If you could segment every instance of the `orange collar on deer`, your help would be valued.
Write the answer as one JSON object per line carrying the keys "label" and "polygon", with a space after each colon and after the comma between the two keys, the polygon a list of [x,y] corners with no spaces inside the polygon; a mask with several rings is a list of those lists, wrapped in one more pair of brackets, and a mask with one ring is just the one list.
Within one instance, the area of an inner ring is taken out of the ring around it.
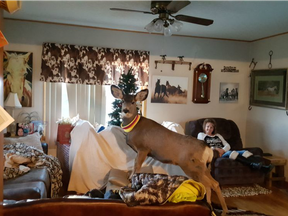
{"label": "orange collar on deer", "polygon": [[121,124],[121,128],[126,132],[129,132],[133,130],[133,129],[139,121],[141,116],[139,115],[137,115],[128,125],[124,126],[122,125],[124,124]]}

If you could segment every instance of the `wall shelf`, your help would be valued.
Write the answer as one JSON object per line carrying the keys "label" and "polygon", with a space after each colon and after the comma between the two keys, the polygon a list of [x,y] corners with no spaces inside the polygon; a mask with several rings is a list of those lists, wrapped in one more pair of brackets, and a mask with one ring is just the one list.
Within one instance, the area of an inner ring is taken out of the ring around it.
{"label": "wall shelf", "polygon": [[171,64],[172,66],[172,70],[176,69],[175,68],[175,64],[184,65],[189,65],[189,70],[191,70],[191,68],[192,62],[189,62],[183,61],[183,57],[179,57],[180,60],[166,60],[164,55],[163,57],[162,55],[162,60],[155,60],[155,69],[157,69],[157,64]]}

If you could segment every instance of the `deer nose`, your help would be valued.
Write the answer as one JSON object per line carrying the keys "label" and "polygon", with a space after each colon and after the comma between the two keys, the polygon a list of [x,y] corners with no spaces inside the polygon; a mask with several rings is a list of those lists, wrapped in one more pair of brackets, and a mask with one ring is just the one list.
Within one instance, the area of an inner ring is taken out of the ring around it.
{"label": "deer nose", "polygon": [[126,108],[124,109],[123,110],[123,111],[125,114],[129,112],[130,111]]}

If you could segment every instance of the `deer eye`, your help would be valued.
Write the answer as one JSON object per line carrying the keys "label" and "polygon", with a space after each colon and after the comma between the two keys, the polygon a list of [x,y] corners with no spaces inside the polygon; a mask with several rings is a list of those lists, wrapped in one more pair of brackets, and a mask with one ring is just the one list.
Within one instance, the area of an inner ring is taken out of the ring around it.
{"label": "deer eye", "polygon": [[132,101],[131,103],[134,104],[136,102]]}

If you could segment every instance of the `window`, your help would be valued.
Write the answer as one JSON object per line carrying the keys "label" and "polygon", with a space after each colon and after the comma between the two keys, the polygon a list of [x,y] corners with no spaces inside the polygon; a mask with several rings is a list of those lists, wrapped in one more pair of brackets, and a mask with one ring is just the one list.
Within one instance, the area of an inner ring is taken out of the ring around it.
{"label": "window", "polygon": [[69,103],[67,91],[66,83],[62,83],[62,87],[61,85],[62,89],[61,88],[62,92],[61,90],[62,94],[61,107],[61,117],[64,118],[68,118],[69,116]]}

